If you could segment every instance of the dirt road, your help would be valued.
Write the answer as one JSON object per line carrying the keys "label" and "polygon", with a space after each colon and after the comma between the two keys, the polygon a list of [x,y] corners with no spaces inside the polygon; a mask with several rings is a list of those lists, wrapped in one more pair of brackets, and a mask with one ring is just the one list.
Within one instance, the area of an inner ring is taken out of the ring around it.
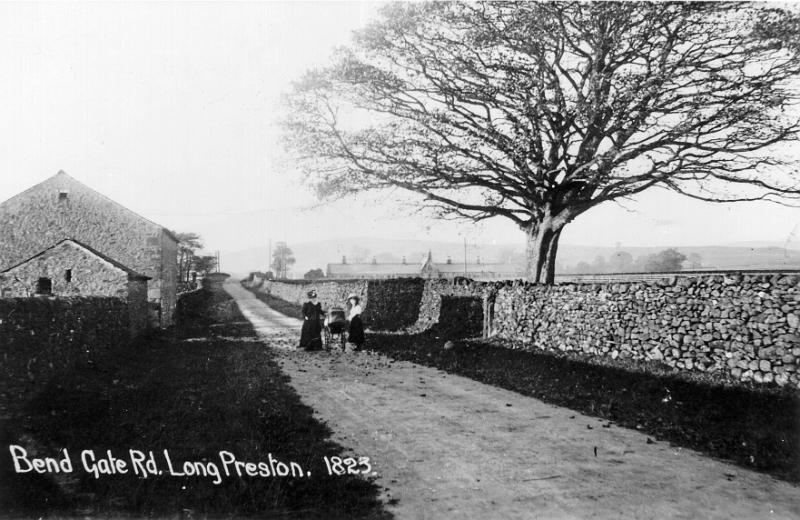
{"label": "dirt road", "polygon": [[295,350],[300,322],[276,313],[233,282],[225,286],[264,339],[279,353],[279,362],[300,395],[335,432],[335,441],[352,449],[355,455],[369,457],[387,494],[389,509],[402,519],[477,518],[489,519],[536,518],[800,518],[800,487],[660,442],[648,443],[648,437],[636,431],[610,426],[593,418],[508,391],[407,362],[397,362],[369,352],[309,353]]}

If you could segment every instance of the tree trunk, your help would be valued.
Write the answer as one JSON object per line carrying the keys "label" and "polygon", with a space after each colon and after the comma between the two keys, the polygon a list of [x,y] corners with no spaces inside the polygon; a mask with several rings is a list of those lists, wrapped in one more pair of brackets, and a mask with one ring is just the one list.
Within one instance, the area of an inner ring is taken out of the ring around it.
{"label": "tree trunk", "polygon": [[529,282],[549,284],[554,284],[556,259],[560,235],[564,225],[555,223],[550,217],[541,222],[535,223],[524,230],[527,236],[526,255],[526,278]]}

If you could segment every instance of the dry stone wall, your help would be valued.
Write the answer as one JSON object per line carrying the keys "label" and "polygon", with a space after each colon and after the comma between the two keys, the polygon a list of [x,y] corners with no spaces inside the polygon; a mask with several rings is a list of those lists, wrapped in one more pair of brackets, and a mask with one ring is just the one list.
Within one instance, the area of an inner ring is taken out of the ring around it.
{"label": "dry stone wall", "polygon": [[680,370],[726,373],[738,380],[800,385],[800,276],[770,275],[718,275],[633,283],[544,286],[516,284],[498,289],[493,309],[492,332],[500,337],[517,341],[526,349],[571,351],[593,355],[659,361]]}
{"label": "dry stone wall", "polygon": [[128,341],[132,325],[130,311],[126,302],[120,298],[102,297],[87,297],[53,298],[38,297],[34,298],[12,298],[0,299],[0,378],[3,378],[4,388],[17,387],[40,383],[73,366],[90,362],[97,351],[110,349]]}
{"label": "dry stone wall", "polygon": [[374,329],[395,330],[414,324],[419,316],[420,301],[423,291],[424,281],[420,279],[392,279],[388,280],[282,281],[244,281],[247,287],[299,305],[307,301],[307,291],[315,289],[323,309],[334,307],[345,307],[347,297],[351,294],[359,295],[361,305],[364,310],[362,316],[366,326]]}
{"label": "dry stone wall", "polygon": [[318,299],[323,309],[328,309],[332,307],[344,307],[349,294],[354,293],[361,298],[362,307],[366,307],[367,299],[367,282],[363,280],[353,281],[264,281],[258,290],[289,302],[301,305],[308,300],[307,293],[312,289],[316,291]]}
{"label": "dry stone wall", "polygon": [[632,282],[545,286],[512,282],[485,283],[434,279],[430,280],[410,279],[385,281],[265,282],[260,290],[299,304],[305,301],[305,292],[312,286],[316,288],[324,307],[341,302],[350,291],[361,295],[372,329],[397,329],[424,330],[435,326],[453,335],[477,335],[482,329],[485,335],[510,340],[521,348],[532,350],[568,351],[586,355],[661,362],[679,371],[716,372],[726,374],[737,380],[800,386],[800,275],[730,274],[678,277]]}

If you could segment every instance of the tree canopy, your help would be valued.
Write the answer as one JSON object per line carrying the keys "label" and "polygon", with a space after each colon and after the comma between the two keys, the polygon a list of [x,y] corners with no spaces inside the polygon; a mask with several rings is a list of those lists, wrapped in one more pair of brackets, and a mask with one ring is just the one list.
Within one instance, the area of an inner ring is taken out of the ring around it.
{"label": "tree canopy", "polygon": [[652,255],[648,259],[645,265],[645,271],[654,272],[676,272],[682,270],[682,262],[686,260],[687,257],[673,248],[672,248],[659,252],[658,254]]}
{"label": "tree canopy", "polygon": [[287,278],[289,267],[296,262],[292,251],[285,242],[278,242],[272,253],[272,264],[269,266],[275,270],[275,276],[278,278]]}
{"label": "tree canopy", "polygon": [[317,268],[307,271],[304,275],[304,279],[308,280],[319,279],[325,278],[325,273],[321,268]]}
{"label": "tree canopy", "polygon": [[527,235],[527,273],[529,280],[552,282],[559,237],[565,225],[597,204],[634,196],[657,185],[700,200],[715,202],[768,200],[791,203],[800,197],[800,179],[791,163],[772,153],[770,146],[798,139],[796,78],[800,72],[798,16],[768,6],[744,3],[568,2],[437,2],[387,5],[381,19],[357,34],[352,45],[339,51],[332,66],[307,72],[287,97],[286,141],[321,197],[338,197],[369,189],[400,188],[419,194],[444,217],[454,216],[477,220],[500,216],[514,221]]}
{"label": "tree canopy", "polygon": [[177,259],[178,265],[179,281],[188,283],[190,279],[191,271],[194,266],[194,258],[197,251],[203,248],[202,238],[197,233],[191,232],[180,232],[171,231],[179,239],[177,250],[178,257]]}

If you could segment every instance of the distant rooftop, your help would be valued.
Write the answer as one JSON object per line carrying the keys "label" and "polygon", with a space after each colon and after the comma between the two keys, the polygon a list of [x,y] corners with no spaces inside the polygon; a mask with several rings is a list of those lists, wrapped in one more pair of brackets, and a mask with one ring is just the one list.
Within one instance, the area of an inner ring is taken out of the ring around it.
{"label": "distant rooftop", "polygon": [[344,263],[329,263],[327,266],[327,272],[331,275],[335,274],[340,275],[351,274],[355,277],[360,274],[369,275],[389,274],[412,276],[419,274],[420,270],[420,266],[415,263]]}
{"label": "distant rooftop", "polygon": [[327,277],[378,277],[382,276],[389,277],[393,276],[397,277],[406,276],[410,277],[419,276],[424,273],[431,274],[452,275],[456,276],[461,274],[474,277],[484,275],[518,276],[522,269],[521,265],[506,263],[487,263],[475,262],[466,264],[452,261],[440,262],[433,261],[433,256],[430,251],[423,259],[422,263],[379,263],[374,260],[368,263],[327,263]]}

